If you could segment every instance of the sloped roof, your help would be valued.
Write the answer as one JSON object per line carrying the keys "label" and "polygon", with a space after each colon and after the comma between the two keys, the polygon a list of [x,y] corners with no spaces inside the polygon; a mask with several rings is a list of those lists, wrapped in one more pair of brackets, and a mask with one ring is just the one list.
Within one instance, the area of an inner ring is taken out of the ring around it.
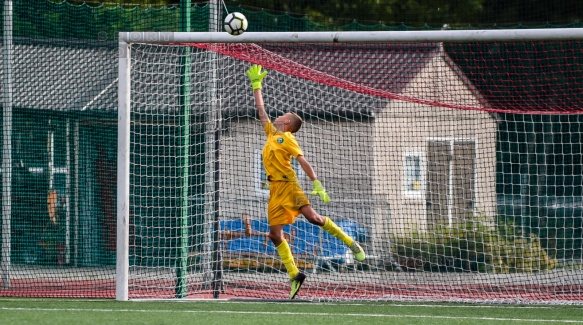
{"label": "sloped roof", "polygon": [[[99,95],[112,89],[117,93],[117,49],[110,46],[95,46],[89,47],[84,44],[69,44],[65,46],[56,46],[40,42],[24,44],[14,44],[12,71],[12,85],[13,103],[15,107],[61,111],[96,109],[105,110],[114,110],[117,106],[117,94],[113,99],[109,93],[107,98]],[[2,76],[4,77],[4,65],[2,65]]]}
{"label": "sloped roof", "polygon": [[315,44],[291,48],[285,45],[267,45],[266,48],[289,59],[311,68],[339,78],[369,87],[393,93],[400,93],[415,76],[438,54],[440,49],[438,43],[418,43],[412,44],[401,43],[397,44]]}
{"label": "sloped roof", "polygon": [[[112,42],[101,44],[78,44],[70,42],[55,45],[55,41],[22,43],[15,45],[13,71],[13,102],[15,107],[61,111],[114,111],[117,107],[118,50]],[[263,48],[274,56],[278,56],[304,67],[309,71],[318,71],[320,78],[336,79],[363,87],[397,94],[403,91],[411,80],[418,74],[439,51],[438,44],[404,44],[382,45],[316,44],[291,47],[287,45],[263,44]],[[264,92],[269,111],[274,115],[284,111],[297,111],[306,114],[325,114],[344,115],[357,114],[372,115],[385,107],[388,99],[345,88],[326,85],[326,80],[310,80],[270,70],[269,76],[264,83]],[[133,45],[132,61],[134,71],[144,71],[134,75],[132,98],[139,111],[173,112],[180,106],[178,57],[170,54],[177,49],[158,48],[153,50],[140,45]],[[230,116],[255,116],[254,102],[245,71],[251,63],[219,55],[217,79],[217,95],[224,113]],[[209,80],[212,76],[202,66],[209,58],[207,51],[192,48],[191,91],[193,109],[207,110],[206,106],[211,104]],[[154,67],[146,63],[152,60],[161,64]]]}
{"label": "sloped roof", "polygon": [[468,79],[489,102],[491,110],[515,113],[572,114],[580,114],[583,110],[583,55],[583,40],[569,41],[498,42],[471,42],[449,43],[444,44],[447,53]]}
{"label": "sloped roof", "polygon": [[[244,71],[251,63],[260,64],[269,70],[269,74],[264,83],[264,93],[273,92],[273,97],[281,111],[298,111],[309,114],[324,114],[345,115],[354,113],[372,115],[386,107],[389,100],[402,97],[398,96],[431,60],[440,53],[439,44],[361,44],[357,45],[343,44],[250,44],[225,44],[221,45],[191,44],[197,48],[211,49],[227,56],[232,56],[245,63],[235,64],[235,70]],[[269,101],[265,104],[269,109]],[[239,102],[245,99],[237,98]]]}

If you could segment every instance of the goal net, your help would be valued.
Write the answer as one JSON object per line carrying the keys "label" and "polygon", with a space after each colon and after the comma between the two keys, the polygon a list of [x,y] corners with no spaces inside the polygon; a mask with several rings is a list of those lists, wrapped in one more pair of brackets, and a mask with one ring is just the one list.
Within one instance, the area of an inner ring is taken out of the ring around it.
{"label": "goal net", "polygon": [[[573,28],[537,37],[532,29],[521,35],[507,31],[490,31],[491,39],[480,39],[480,34],[469,31],[462,40],[456,32],[384,33],[248,33],[236,39],[224,33],[199,34],[181,33],[126,34],[121,44],[119,97],[117,299],[161,298],[226,298],[287,299],[290,280],[273,244],[268,240],[267,205],[269,186],[260,157],[265,137],[257,115],[250,83],[244,71],[256,63],[269,71],[262,84],[266,110],[272,119],[286,112],[295,112],[305,121],[296,138],[332,199],[328,205],[315,196],[309,196],[315,211],[333,220],[363,246],[368,258],[360,264],[345,245],[301,216],[283,229],[298,267],[308,276],[297,298],[309,300],[392,300],[580,303],[582,290],[582,191],[581,130],[583,103],[581,77],[583,65],[581,31]],[[312,183],[296,161],[291,160],[304,192],[311,193]],[[409,39],[393,39],[394,35],[407,35]]]}

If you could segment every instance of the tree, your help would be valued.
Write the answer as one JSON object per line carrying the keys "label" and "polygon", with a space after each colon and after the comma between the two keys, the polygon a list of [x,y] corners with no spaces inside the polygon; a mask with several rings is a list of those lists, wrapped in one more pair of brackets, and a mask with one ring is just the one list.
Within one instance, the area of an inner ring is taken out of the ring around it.
{"label": "tree", "polygon": [[525,23],[531,24],[560,23],[570,23],[580,20],[583,16],[583,8],[580,4],[580,0],[533,0],[529,1],[519,0],[354,0],[350,1],[340,0],[233,0],[226,3],[234,7],[238,5],[248,8],[262,9],[276,13],[285,13],[300,15],[306,15],[319,22],[339,24],[345,24],[355,20],[362,23],[373,23],[417,25],[427,24],[431,26],[440,26],[444,24],[463,26],[472,25],[512,24]]}
{"label": "tree", "polygon": [[484,4],[484,9],[480,17],[481,21],[492,23],[509,24],[523,23],[524,24],[536,24],[553,23],[560,24],[571,23],[583,19],[583,6],[581,6],[580,0],[558,0],[554,1],[538,0],[525,1],[519,0],[487,0]]}
{"label": "tree", "polygon": [[450,23],[466,22],[479,13],[485,0],[471,0],[461,1],[439,0],[358,0],[349,1],[339,0],[324,1],[294,0],[281,0],[277,1],[259,0],[237,0],[230,3],[248,7],[262,8],[279,12],[286,12],[292,14],[305,14],[317,21],[338,24],[346,24],[355,20],[362,23],[372,23],[421,25],[425,24],[440,25]]}
{"label": "tree", "polygon": [[[452,26],[485,25],[501,24],[506,25],[515,25],[520,23],[533,25],[551,23],[563,24],[578,21],[583,17],[583,8],[580,4],[580,0],[534,0],[528,1],[518,0],[348,0],[226,0],[226,4],[231,7],[239,6],[252,10],[263,10],[276,14],[287,13],[291,15],[306,16],[315,21],[323,24],[342,25],[355,21],[365,24],[373,24],[382,23],[388,25],[404,24],[411,26],[421,26],[426,24],[433,27],[439,27],[445,24]],[[179,5],[181,0],[68,0],[74,4],[86,3],[90,5],[113,4],[134,5]],[[192,1],[193,5],[207,2]]]}
{"label": "tree", "polygon": [[[97,6],[105,4],[106,5],[176,5],[180,3],[180,0],[90,0],[86,1],[80,0],[69,0],[68,2],[72,4],[78,4],[76,5],[86,4],[92,6]],[[63,2],[56,0],[50,0],[56,2]]]}

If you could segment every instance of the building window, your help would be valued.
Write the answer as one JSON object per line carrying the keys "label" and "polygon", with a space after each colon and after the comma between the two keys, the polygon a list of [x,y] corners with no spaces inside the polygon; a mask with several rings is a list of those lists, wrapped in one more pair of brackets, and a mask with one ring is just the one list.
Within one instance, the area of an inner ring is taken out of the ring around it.
{"label": "building window", "polygon": [[403,188],[405,196],[415,198],[423,198],[425,188],[424,179],[425,178],[424,171],[425,168],[424,163],[424,156],[422,152],[406,152],[404,155],[404,161]]}
{"label": "building window", "polygon": [[262,161],[262,155],[261,150],[256,150],[256,161],[255,165],[257,166],[256,171],[256,178],[255,176],[256,182],[256,190],[261,194],[265,194],[266,196],[269,192],[269,183],[268,183],[264,167]]}
{"label": "building window", "polygon": [[[255,183],[256,193],[263,195],[269,195],[269,184],[262,161],[262,150],[257,149],[255,153]],[[296,159],[292,157],[291,164],[299,180],[304,173],[301,167]]]}

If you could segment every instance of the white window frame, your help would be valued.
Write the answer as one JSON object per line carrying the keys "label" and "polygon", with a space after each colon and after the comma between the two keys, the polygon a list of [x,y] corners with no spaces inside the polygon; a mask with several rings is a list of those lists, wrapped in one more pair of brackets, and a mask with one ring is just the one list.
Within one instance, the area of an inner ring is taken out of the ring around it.
{"label": "white window frame", "polygon": [[[426,176],[426,154],[424,150],[418,149],[408,149],[403,154],[402,185],[404,197],[408,199],[425,200]],[[409,184],[406,182],[408,181],[406,176],[407,166],[407,157],[415,157],[419,158],[420,177],[419,180],[419,189],[415,190],[409,189]]]}
{"label": "white window frame", "polygon": [[256,149],[253,156],[254,162],[254,188],[257,195],[265,197],[269,196],[269,187],[263,188],[263,184],[266,184],[262,180],[263,177],[266,177],[265,170],[262,161],[262,149]]}

